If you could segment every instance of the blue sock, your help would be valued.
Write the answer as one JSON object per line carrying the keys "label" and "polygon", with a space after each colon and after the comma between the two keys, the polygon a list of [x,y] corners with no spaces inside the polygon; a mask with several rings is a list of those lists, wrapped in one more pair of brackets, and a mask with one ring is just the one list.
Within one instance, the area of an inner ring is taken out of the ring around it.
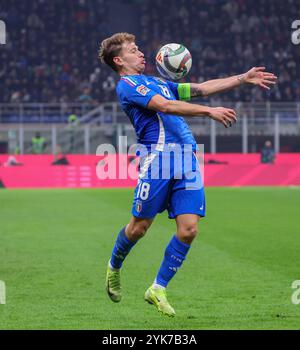
{"label": "blue sock", "polygon": [[131,249],[136,243],[137,241],[129,241],[125,234],[125,228],[124,226],[119,233],[113,249],[111,258],[110,263],[112,267],[117,269],[121,268],[123,262]]}
{"label": "blue sock", "polygon": [[173,277],[182,264],[185,259],[190,247],[191,246],[178,240],[176,236],[174,235],[167,247],[165,251],[164,259],[162,263],[159,271],[156,278],[155,283],[160,285],[166,287],[169,282]]}

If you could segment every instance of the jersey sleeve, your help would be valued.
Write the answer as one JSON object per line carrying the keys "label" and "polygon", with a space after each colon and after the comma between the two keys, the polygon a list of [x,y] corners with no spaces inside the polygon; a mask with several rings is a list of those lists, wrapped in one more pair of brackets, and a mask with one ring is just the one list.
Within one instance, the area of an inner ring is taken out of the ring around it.
{"label": "jersey sleeve", "polygon": [[176,98],[178,101],[179,99],[178,88],[179,84],[177,83],[175,83],[171,81],[166,81],[167,84],[169,88],[172,92]]}
{"label": "jersey sleeve", "polygon": [[130,81],[126,81],[125,79],[120,81],[117,92],[121,100],[125,100],[130,103],[146,108],[149,102],[154,95],[157,95],[157,93],[141,83],[136,83],[134,84]]}

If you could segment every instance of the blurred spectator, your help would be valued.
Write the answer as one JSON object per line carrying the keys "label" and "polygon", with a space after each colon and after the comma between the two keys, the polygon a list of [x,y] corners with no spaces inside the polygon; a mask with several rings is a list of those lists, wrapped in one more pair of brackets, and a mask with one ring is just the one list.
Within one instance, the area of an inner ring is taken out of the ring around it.
{"label": "blurred spectator", "polygon": [[32,153],[35,154],[41,154],[43,153],[46,146],[46,141],[44,137],[43,138],[39,132],[38,131],[32,139],[32,143],[31,145],[32,149]]}
{"label": "blurred spectator", "polygon": [[92,102],[92,98],[90,94],[90,89],[88,88],[84,88],[84,89],[81,95],[79,96],[78,101],[79,102],[85,103],[88,104]]}
{"label": "blurred spectator", "polygon": [[76,114],[74,113],[68,116],[68,126],[70,133],[70,140],[69,149],[68,153],[73,153],[75,149],[75,139],[77,128],[79,124],[78,118]]}
{"label": "blurred spectator", "polygon": [[275,152],[273,148],[272,149],[272,145],[271,141],[267,140],[265,143],[265,144],[261,151],[261,163],[272,163],[272,165],[275,161]]}
{"label": "blurred spectator", "polygon": [[8,167],[13,166],[19,166],[23,165],[23,164],[19,162],[16,158],[17,157],[10,155],[12,156],[9,156],[7,160],[4,164],[4,166]]}
{"label": "blurred spectator", "polygon": [[56,145],[54,157],[54,161],[50,164],[53,165],[69,165],[69,162],[67,158],[63,153],[60,145]]}

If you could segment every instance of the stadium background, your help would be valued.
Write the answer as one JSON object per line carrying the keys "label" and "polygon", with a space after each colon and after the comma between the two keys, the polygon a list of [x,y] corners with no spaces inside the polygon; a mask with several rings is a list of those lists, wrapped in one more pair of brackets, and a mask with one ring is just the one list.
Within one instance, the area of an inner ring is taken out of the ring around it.
{"label": "stadium background", "polygon": [[[245,329],[299,329],[299,306],[291,302],[292,282],[300,277],[297,269],[300,244],[298,219],[300,172],[300,46],[291,42],[291,25],[299,13],[299,5],[296,0],[257,0],[254,5],[251,0],[173,0],[163,1],[134,0],[22,1],[0,2],[0,19],[6,23],[7,43],[0,46],[0,201],[1,242],[0,280],[5,282],[7,289],[6,305],[0,305],[0,329],[164,329],[204,329],[208,328]],[[187,81],[196,82],[241,73],[254,66],[264,66],[279,77],[277,86],[267,92],[247,86],[194,102],[207,104],[229,106],[238,110],[239,121],[234,128],[226,129],[210,120],[187,118],[198,143],[204,143],[205,176],[208,202],[208,216],[200,226],[200,232],[187,263],[170,286],[170,297],[177,309],[178,317],[173,321],[163,319],[142,302],[143,291],[151,281],[143,276],[154,276],[174,224],[162,214],[139,247],[128,259],[124,273],[125,301],[120,305],[112,305],[105,295],[103,287],[106,262],[118,230],[129,217],[134,180],[101,181],[96,177],[97,146],[106,142],[118,146],[118,136],[127,135],[129,145],[135,143],[134,132],[116,99],[115,88],[118,77],[108,68],[98,63],[97,54],[101,40],[118,31],[128,31],[136,34],[137,43],[145,54],[147,63],[146,74],[157,75],[154,60],[158,48],[169,42],[183,43],[192,53],[193,65]],[[274,162],[262,164],[260,152],[268,139],[276,153]],[[41,148],[33,142],[38,131],[43,139]]]}

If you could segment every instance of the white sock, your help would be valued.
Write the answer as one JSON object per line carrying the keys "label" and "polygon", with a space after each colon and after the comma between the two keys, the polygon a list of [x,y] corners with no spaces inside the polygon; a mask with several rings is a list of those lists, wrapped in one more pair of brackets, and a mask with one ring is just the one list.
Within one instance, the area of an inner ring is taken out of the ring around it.
{"label": "white sock", "polygon": [[113,271],[118,271],[121,269],[115,268],[111,265],[111,264],[109,260],[109,266],[112,272]]}
{"label": "white sock", "polygon": [[152,285],[153,288],[158,289],[165,289],[165,287],[156,283],[155,281]]}

